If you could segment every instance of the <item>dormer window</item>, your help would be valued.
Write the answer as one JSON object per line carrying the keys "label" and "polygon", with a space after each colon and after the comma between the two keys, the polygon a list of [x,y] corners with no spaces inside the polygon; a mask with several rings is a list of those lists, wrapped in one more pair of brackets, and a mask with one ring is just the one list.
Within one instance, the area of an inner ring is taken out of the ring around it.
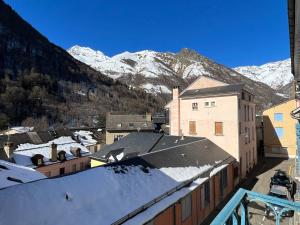
{"label": "dormer window", "polygon": [[31,159],[32,163],[36,166],[42,166],[44,163],[44,156],[40,154],[38,154],[34,155]]}
{"label": "dormer window", "polygon": [[60,151],[58,154],[58,155],[57,159],[62,162],[66,160],[66,152],[64,151]]}
{"label": "dormer window", "polygon": [[198,103],[192,103],[192,110],[194,111],[198,110]]}

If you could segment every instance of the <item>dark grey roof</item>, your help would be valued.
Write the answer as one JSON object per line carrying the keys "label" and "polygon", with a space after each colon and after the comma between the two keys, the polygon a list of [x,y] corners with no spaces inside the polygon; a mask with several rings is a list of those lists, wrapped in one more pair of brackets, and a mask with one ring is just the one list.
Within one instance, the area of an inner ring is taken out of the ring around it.
{"label": "dark grey roof", "polygon": [[219,95],[239,93],[243,90],[244,86],[243,84],[230,84],[232,85],[217,86],[219,87],[204,88],[191,90],[187,90],[180,95],[181,98],[195,97],[210,96],[212,95],[213,96]]}
{"label": "dark grey roof", "polygon": [[104,146],[101,150],[93,154],[92,157],[102,159],[108,158],[110,155],[114,156],[115,154],[114,153],[118,154],[122,153],[114,150],[118,150],[122,149],[122,152],[124,152],[124,156],[125,158],[128,154],[130,157],[130,155],[134,156],[133,153],[137,153],[134,155],[143,154],[151,150],[151,149],[163,136],[164,135],[160,133],[144,132],[134,132],[113,143],[114,144]]}
{"label": "dark grey roof", "polygon": [[158,151],[183,145],[205,139],[201,137],[185,137],[183,138],[179,136],[173,136],[165,135],[161,133],[145,132],[136,132],[128,135],[116,142],[110,145],[105,146],[99,151],[93,154],[92,157],[98,159],[105,161],[111,156],[114,158],[118,155],[123,152],[123,156],[122,160],[144,154],[152,152]]}
{"label": "dark grey roof", "polygon": [[[153,124],[151,120],[151,116],[149,119],[146,114],[142,115],[118,114],[120,115],[112,114],[107,114],[106,119],[106,130],[109,131],[127,130],[132,131],[140,129],[141,130],[154,130],[154,128]],[[121,124],[121,126],[117,125]]]}
{"label": "dark grey roof", "polygon": [[119,162],[108,164],[105,166],[122,165],[126,166],[135,165],[141,165],[145,167],[153,168],[174,167],[202,166],[207,165],[220,165],[228,163],[235,161],[235,159],[228,153],[214,143],[207,139],[203,138],[196,141],[175,146],[169,148],[161,151],[156,151],[128,159],[119,161]]}

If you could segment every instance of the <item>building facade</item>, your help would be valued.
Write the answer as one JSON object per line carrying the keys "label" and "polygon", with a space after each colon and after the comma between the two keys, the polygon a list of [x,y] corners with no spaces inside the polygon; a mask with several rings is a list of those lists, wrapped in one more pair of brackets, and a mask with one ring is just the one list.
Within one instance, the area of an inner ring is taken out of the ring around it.
{"label": "building facade", "polygon": [[296,128],[297,120],[293,119],[290,114],[292,110],[296,109],[296,100],[292,99],[278,105],[273,106],[263,112],[264,139],[264,151],[266,157],[276,157],[291,158],[295,158],[296,154],[297,147],[296,138]]}
{"label": "building facade", "polygon": [[243,85],[230,85],[205,76],[201,76],[185,90],[180,93],[178,88],[174,88],[173,93],[173,100],[165,107],[169,109],[170,115],[170,135],[176,135],[191,136],[206,137],[232,155],[240,164],[240,168],[241,178],[245,177],[247,173],[257,162],[256,134],[255,119],[255,110],[254,95],[245,89]]}
{"label": "building facade", "polygon": [[143,115],[131,114],[109,113],[107,113],[106,118],[106,144],[111,144],[133,132],[155,131],[154,130],[154,126],[152,121],[152,117],[150,113],[147,113]]}

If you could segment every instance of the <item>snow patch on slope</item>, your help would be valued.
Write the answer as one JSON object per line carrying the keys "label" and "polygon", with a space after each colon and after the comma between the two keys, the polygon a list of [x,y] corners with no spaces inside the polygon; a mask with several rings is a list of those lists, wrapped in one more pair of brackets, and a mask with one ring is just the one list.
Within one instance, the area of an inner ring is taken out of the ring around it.
{"label": "snow patch on slope", "polygon": [[286,60],[268,63],[260,66],[246,66],[238,67],[234,68],[234,70],[249,78],[266,84],[270,86],[275,89],[278,89],[287,84],[291,82],[293,78],[293,76],[291,72],[291,61],[290,59],[286,59]]}

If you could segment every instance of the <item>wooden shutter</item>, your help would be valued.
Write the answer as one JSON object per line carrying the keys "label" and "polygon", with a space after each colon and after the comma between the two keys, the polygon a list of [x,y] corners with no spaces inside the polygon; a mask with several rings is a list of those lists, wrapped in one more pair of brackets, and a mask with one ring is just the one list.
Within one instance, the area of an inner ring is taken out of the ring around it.
{"label": "wooden shutter", "polygon": [[215,122],[215,135],[223,135],[223,122]]}
{"label": "wooden shutter", "polygon": [[189,133],[192,134],[196,134],[196,121],[189,121]]}

